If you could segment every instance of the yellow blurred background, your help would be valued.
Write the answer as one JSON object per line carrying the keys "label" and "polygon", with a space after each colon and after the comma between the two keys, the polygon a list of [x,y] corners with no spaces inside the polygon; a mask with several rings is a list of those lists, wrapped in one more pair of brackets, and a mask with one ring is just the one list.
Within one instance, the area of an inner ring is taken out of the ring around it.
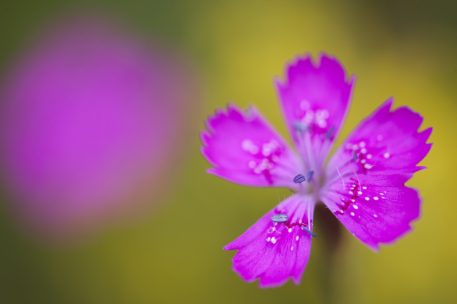
{"label": "yellow blurred background", "polygon": [[[454,1],[416,2],[376,1],[279,1],[89,1],[85,4],[44,0],[3,3],[0,15],[0,71],[4,78],[9,65],[23,49],[29,37],[51,20],[69,12],[90,11],[113,16],[142,35],[171,45],[189,58],[203,88],[201,101],[195,104],[193,117],[188,126],[191,136],[182,150],[178,168],[163,177],[170,180],[167,193],[156,202],[159,206],[140,218],[111,226],[83,241],[63,246],[50,245],[36,240],[20,231],[8,211],[6,198],[2,200],[0,219],[0,303],[305,303],[457,303],[456,281],[457,275],[457,231],[453,225],[457,211],[455,177],[457,170],[456,116],[457,112],[457,6]],[[224,252],[221,248],[287,195],[285,190],[248,188],[228,183],[205,173],[209,166],[200,154],[199,133],[207,116],[230,101],[244,107],[253,104],[286,136],[286,132],[273,84],[274,77],[283,75],[284,65],[298,55],[310,53],[316,56],[321,50],[338,57],[349,73],[356,75],[357,80],[351,108],[342,135],[346,136],[355,125],[391,95],[395,97],[394,106],[407,105],[425,116],[424,125],[434,127],[431,141],[435,144],[423,164],[429,168],[418,173],[408,185],[419,188],[423,200],[422,217],[414,225],[413,231],[391,246],[383,247],[378,254],[373,252],[344,231],[344,245],[338,253],[330,281],[322,277],[325,266],[323,239],[317,238],[314,242],[309,264],[299,287],[289,283],[281,288],[261,290],[256,284],[245,284],[231,269],[231,252]]]}

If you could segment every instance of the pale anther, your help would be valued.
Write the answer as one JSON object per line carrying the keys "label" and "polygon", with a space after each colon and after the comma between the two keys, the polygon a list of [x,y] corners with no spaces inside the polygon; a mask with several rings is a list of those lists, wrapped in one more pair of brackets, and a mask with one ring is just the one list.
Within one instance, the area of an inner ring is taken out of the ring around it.
{"label": "pale anther", "polygon": [[276,214],[271,217],[271,220],[276,223],[282,223],[287,221],[288,219],[288,218],[287,214]]}
{"label": "pale anther", "polygon": [[306,174],[306,180],[309,182],[311,182],[314,174],[314,171],[313,170],[309,170]]}
{"label": "pale anther", "polygon": [[308,128],[307,124],[304,123],[300,121],[297,121],[293,122],[293,128],[300,133],[301,133],[305,132]]}
{"label": "pale anther", "polygon": [[300,184],[304,182],[305,180],[306,182],[306,179],[304,175],[300,174],[299,174],[295,176],[293,180],[294,182],[295,183]]}
{"label": "pale anther", "polygon": [[313,237],[315,237],[313,238],[317,237],[317,234],[312,231],[306,227],[304,226],[301,227],[303,231],[307,232],[309,234]]}

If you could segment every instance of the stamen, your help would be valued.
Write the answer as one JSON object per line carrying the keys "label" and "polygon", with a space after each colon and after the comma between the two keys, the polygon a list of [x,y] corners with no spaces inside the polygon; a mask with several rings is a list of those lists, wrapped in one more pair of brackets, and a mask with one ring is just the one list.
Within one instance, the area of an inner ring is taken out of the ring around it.
{"label": "stamen", "polygon": [[309,182],[311,182],[314,174],[314,171],[313,170],[309,170],[306,174],[306,180]]}
{"label": "stamen", "polygon": [[303,231],[307,232],[309,234],[314,238],[318,237],[317,236],[317,234],[307,228],[308,227],[303,226],[301,227]]}
{"label": "stamen", "polygon": [[288,219],[288,218],[287,214],[276,214],[271,217],[271,220],[276,223],[282,223],[287,221]]}
{"label": "stamen", "polygon": [[333,126],[329,128],[326,133],[325,136],[328,141],[329,138],[330,140],[333,135],[334,135],[335,131],[335,127]]}
{"label": "stamen", "polygon": [[294,121],[293,123],[293,127],[296,131],[300,133],[304,133],[308,129],[308,125],[307,125],[300,121]]}
{"label": "stamen", "polygon": [[353,161],[357,161],[358,159],[358,155],[356,151],[353,151],[352,160]]}
{"label": "stamen", "polygon": [[306,182],[306,179],[304,175],[300,174],[299,174],[295,176],[293,180],[295,183],[300,184],[304,182],[305,180]]}

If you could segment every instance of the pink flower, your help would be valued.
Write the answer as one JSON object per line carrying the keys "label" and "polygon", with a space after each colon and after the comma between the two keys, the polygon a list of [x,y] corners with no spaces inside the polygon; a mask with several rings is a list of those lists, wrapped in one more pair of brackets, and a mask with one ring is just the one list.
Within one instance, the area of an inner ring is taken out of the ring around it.
{"label": "pink flower", "polygon": [[291,278],[295,283],[299,283],[309,258],[313,231],[313,214],[316,204],[322,202],[352,234],[372,249],[377,250],[380,244],[392,243],[411,229],[410,223],[419,217],[420,209],[420,199],[417,191],[404,185],[415,172],[423,168],[416,165],[427,155],[431,147],[427,142],[432,130],[418,131],[423,118],[405,106],[391,111],[392,99],[388,100],[360,124],[331,158],[325,161],[344,120],[349,104],[354,83],[354,76],[348,80],[343,67],[336,59],[322,54],[318,63],[314,64],[309,56],[299,58],[287,68],[287,80],[276,84],[286,121],[296,149],[292,149],[253,107],[244,112],[231,105],[224,111],[218,111],[207,121],[207,130],[202,133],[203,154],[213,166],[209,172],[227,180],[244,185],[270,187],[287,187],[295,193],[266,214],[238,238],[226,246],[225,250],[238,250],[233,259],[233,269],[246,281],[259,280],[262,287],[279,286]]}
{"label": "pink flower", "polygon": [[0,161],[2,168],[1,178],[15,212],[35,232],[51,237],[85,233],[115,218],[124,218],[143,209],[143,203],[155,198],[163,191],[166,172],[170,172],[176,159],[177,144],[183,140],[181,136],[189,111],[185,110],[195,94],[182,60],[171,52],[137,38],[109,20],[102,18],[70,16],[47,31],[14,66],[7,78],[2,96],[0,143],[1,148]]}

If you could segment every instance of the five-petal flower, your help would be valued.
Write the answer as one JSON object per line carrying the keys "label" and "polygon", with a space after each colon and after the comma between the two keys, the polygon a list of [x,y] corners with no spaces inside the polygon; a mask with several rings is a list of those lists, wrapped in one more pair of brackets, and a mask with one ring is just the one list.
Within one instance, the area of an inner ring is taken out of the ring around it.
{"label": "five-petal flower", "polygon": [[234,270],[246,281],[259,280],[261,286],[268,287],[281,285],[291,278],[295,283],[299,282],[309,258],[313,228],[313,212],[317,203],[323,202],[350,232],[368,246],[376,250],[380,244],[391,243],[410,230],[410,223],[419,217],[420,199],[417,191],[404,185],[415,172],[423,168],[416,165],[430,152],[431,144],[426,143],[432,129],[418,131],[422,122],[422,117],[405,106],[391,111],[392,99],[387,101],[357,127],[328,162],[326,159],[344,120],[349,104],[355,77],[348,78],[341,64],[334,58],[321,54],[318,64],[314,64],[309,56],[299,58],[287,68],[286,81],[276,83],[284,115],[296,149],[291,149],[253,107],[244,112],[231,105],[224,111],[218,111],[207,121],[207,129],[202,134],[203,147],[201,151],[213,166],[209,172],[232,182],[253,186],[286,187],[296,192],[270,211],[238,238],[226,246],[226,250],[238,250],[233,259]]}

